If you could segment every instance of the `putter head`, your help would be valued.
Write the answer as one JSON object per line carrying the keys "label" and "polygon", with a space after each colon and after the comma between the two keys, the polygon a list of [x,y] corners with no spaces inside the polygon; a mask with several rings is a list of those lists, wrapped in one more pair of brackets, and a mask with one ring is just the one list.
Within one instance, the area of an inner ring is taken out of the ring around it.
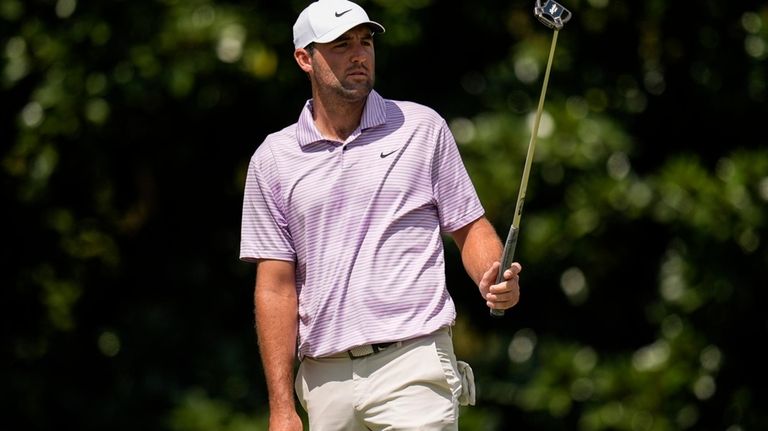
{"label": "putter head", "polygon": [[572,15],[571,12],[558,3],[552,0],[546,0],[543,6],[541,0],[537,0],[534,12],[539,21],[548,27],[558,30],[562,29],[565,23],[569,21]]}

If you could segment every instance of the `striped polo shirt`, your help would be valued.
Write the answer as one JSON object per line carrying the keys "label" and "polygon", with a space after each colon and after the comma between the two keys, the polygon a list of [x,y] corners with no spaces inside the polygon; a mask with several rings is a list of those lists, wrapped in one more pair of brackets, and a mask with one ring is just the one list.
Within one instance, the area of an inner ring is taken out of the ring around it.
{"label": "striped polo shirt", "polygon": [[313,121],[311,99],[306,104],[297,123],[268,136],[251,157],[244,194],[240,259],[254,263],[258,258],[295,261],[297,290],[299,301],[299,356],[319,357],[334,354],[363,344],[403,340],[428,334],[455,321],[455,307],[446,287],[441,232],[452,232],[483,216],[483,209],[461,159],[454,139],[444,119],[430,108],[411,102],[385,100],[373,90],[368,97],[359,126],[344,142],[328,140],[319,133]]}

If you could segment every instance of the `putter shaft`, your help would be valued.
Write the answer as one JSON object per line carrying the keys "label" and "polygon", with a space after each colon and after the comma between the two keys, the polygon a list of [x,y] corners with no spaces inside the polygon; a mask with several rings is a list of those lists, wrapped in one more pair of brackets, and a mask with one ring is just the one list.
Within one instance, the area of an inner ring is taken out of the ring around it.
{"label": "putter shaft", "polygon": [[[529,143],[519,191],[517,200],[515,213],[513,219],[504,247],[496,280],[496,285],[504,281],[504,273],[509,267],[514,260],[514,253],[517,241],[522,212],[526,194],[535,148],[545,98],[559,30],[554,28],[553,36],[544,78],[532,131],[531,138]],[[499,317],[505,314],[504,310],[491,309],[490,314],[495,317]]]}

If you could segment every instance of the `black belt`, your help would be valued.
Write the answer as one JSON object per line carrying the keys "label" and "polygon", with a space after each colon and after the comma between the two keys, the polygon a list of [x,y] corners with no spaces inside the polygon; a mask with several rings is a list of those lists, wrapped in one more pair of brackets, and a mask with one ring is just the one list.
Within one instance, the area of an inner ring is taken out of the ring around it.
{"label": "black belt", "polygon": [[380,352],[393,345],[397,342],[387,342],[385,343],[379,343],[371,344],[355,347],[347,351],[348,354],[351,359],[356,359],[368,356]]}

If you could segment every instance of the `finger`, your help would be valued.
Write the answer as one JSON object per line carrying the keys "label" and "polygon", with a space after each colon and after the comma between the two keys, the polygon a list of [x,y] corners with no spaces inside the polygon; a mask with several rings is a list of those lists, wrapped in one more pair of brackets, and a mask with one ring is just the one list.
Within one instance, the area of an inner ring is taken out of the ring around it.
{"label": "finger", "polygon": [[496,301],[487,303],[488,307],[495,309],[506,310],[513,307],[518,304],[519,300],[519,296],[517,296],[508,301]]}
{"label": "finger", "polygon": [[512,294],[516,291],[519,291],[519,287],[515,284],[511,285],[504,283],[492,286],[488,289],[488,293],[495,296],[493,297],[498,297],[502,295]]}
{"label": "finger", "polygon": [[507,276],[504,282],[490,286],[488,290],[494,294],[503,293],[519,289],[519,276],[516,275],[512,276],[507,272]]}
{"label": "finger", "polygon": [[522,265],[517,262],[513,262],[507,270],[506,268],[504,275],[505,279],[509,279],[519,274],[522,270]]}
{"label": "finger", "polygon": [[491,308],[500,309],[504,309],[511,308],[519,302],[520,296],[520,291],[517,289],[511,291],[499,294],[495,293],[490,293],[487,297],[487,305]]}

